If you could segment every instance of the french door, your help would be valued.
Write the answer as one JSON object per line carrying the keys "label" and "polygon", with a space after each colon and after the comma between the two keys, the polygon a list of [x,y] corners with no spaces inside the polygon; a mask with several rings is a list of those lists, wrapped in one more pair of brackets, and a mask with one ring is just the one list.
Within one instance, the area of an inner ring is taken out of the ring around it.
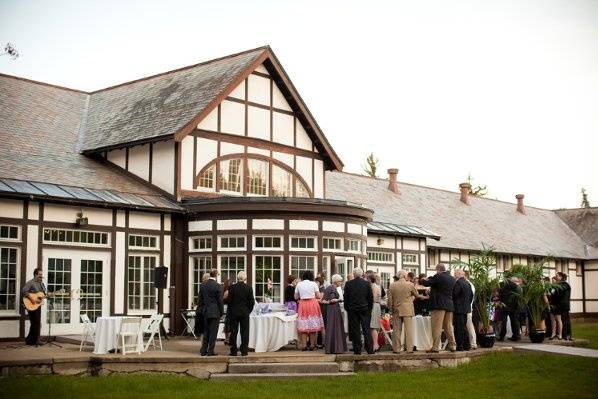
{"label": "french door", "polygon": [[340,274],[346,282],[347,275],[353,272],[355,265],[355,261],[354,257],[339,256],[335,256],[335,274]]}
{"label": "french door", "polygon": [[80,320],[80,314],[86,313],[93,323],[98,317],[108,315],[110,306],[110,254],[96,251],[53,249],[44,249],[43,259],[44,269],[44,276],[48,293],[55,293],[42,305],[42,334],[47,334],[51,324],[51,335],[70,334],[79,334],[84,330]]}

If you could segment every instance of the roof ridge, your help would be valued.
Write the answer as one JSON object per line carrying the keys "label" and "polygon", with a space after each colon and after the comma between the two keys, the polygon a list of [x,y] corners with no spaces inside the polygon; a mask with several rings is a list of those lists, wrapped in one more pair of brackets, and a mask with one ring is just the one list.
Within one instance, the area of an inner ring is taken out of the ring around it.
{"label": "roof ridge", "polygon": [[598,210],[598,206],[594,206],[596,207],[587,207],[569,208],[560,208],[554,209],[552,210],[556,212],[563,211],[569,211],[588,210]]}
{"label": "roof ridge", "polygon": [[[423,188],[438,191],[444,192],[452,194],[458,195],[461,193],[445,189],[427,186],[402,181],[398,181],[400,184]],[[367,176],[352,172],[339,171],[333,173],[341,173],[363,178],[382,181],[388,181],[388,178],[383,178]],[[514,205],[516,203],[497,199],[477,196],[471,196],[477,199],[493,201],[505,204]],[[525,207],[542,211],[547,211],[552,212],[556,214],[556,210],[546,208],[542,208],[529,205],[525,205]]]}
{"label": "roof ridge", "polygon": [[75,92],[88,95],[90,94],[90,92],[58,85],[53,84],[40,81],[26,78],[19,76],[2,73],[0,71],[0,76],[23,81],[30,83],[46,86],[63,90]]}
{"label": "roof ridge", "polygon": [[105,91],[113,89],[119,87],[151,79],[173,73],[194,68],[199,66],[208,64],[216,62],[246,54],[260,50],[264,51],[266,50],[270,50],[270,46],[268,45],[263,46],[220,57],[200,62],[195,64],[182,67],[167,71],[144,77],[130,81],[125,82],[110,86],[100,89],[89,92],[89,94],[94,94]]}

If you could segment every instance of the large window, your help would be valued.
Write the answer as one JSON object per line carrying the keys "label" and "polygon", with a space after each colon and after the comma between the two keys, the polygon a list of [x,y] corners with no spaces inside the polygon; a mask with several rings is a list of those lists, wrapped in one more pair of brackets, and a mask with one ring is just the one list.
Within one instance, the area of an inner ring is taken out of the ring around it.
{"label": "large window", "polygon": [[269,295],[273,302],[281,302],[281,276],[282,272],[280,256],[255,256],[254,268],[255,270],[255,297],[258,302],[264,302],[264,298]]}
{"label": "large window", "polygon": [[266,196],[268,192],[268,184],[269,176],[268,171],[269,167],[269,163],[265,161],[254,159],[248,159],[248,193],[251,194]]}
{"label": "large window", "polygon": [[295,276],[300,279],[302,274],[304,270],[310,270],[315,273],[315,256],[291,256],[291,261],[290,274]]}
{"label": "large window", "polygon": [[224,191],[241,192],[242,190],[241,184],[242,168],[242,159],[231,159],[220,162],[220,189]]}
{"label": "large window", "polygon": [[101,245],[106,246],[108,243],[108,233],[102,232],[71,230],[47,228],[44,230],[44,234],[43,238],[44,242],[53,243],[77,244],[82,245]]}
{"label": "large window", "polygon": [[193,301],[192,302],[194,308],[198,301],[199,286],[202,278],[205,273],[209,273],[212,268],[212,256],[193,256],[192,259],[192,279],[193,283],[192,288]]}
{"label": "large window", "polygon": [[279,236],[256,236],[254,239],[254,249],[282,249],[282,238]]}
{"label": "large window", "polygon": [[355,239],[348,239],[347,242],[347,250],[351,252],[359,252],[360,250],[360,241]]}
{"label": "large window", "polygon": [[237,273],[245,270],[245,256],[219,256],[220,272],[220,276],[223,283],[229,279],[233,282],[236,282],[237,278]]}
{"label": "large window", "polygon": [[255,154],[230,154],[231,159],[220,159],[214,161],[201,170],[194,180],[198,187],[211,190],[218,190],[237,193],[245,192],[249,195],[253,195],[277,197],[311,197],[311,191],[301,177],[290,167],[279,161]]}
{"label": "large window", "polygon": [[80,310],[81,314],[87,314],[91,321],[95,322],[97,318],[102,315],[102,282],[103,262],[98,260],[81,260],[80,281]]}
{"label": "large window", "polygon": [[272,165],[272,197],[292,197],[292,175],[291,173],[276,165]]}
{"label": "large window", "polygon": [[0,250],[0,311],[14,311],[18,310],[17,305],[17,249],[15,248],[2,247]]}
{"label": "large window", "polygon": [[58,323],[70,323],[71,317],[71,274],[72,268],[71,259],[49,258],[47,274],[48,283],[46,288],[49,293],[55,293],[52,305],[48,307],[47,318],[47,322]]}
{"label": "large window", "polygon": [[418,255],[416,254],[403,254],[402,257],[402,263],[405,264],[416,265],[419,263],[418,260]]}
{"label": "large window", "polygon": [[154,277],[154,270],[156,266],[156,256],[129,256],[128,263],[128,304],[129,310],[151,310],[155,308],[155,290],[153,281]]}

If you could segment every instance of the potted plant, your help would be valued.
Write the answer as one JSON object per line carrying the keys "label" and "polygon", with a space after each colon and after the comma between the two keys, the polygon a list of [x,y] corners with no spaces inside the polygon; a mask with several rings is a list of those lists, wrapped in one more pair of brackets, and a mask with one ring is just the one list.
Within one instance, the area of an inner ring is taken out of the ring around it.
{"label": "potted plant", "polygon": [[499,279],[496,275],[496,257],[492,249],[483,245],[483,250],[476,254],[471,256],[468,262],[457,260],[453,260],[450,265],[454,268],[460,268],[468,271],[470,281],[475,287],[474,303],[472,311],[478,316],[478,324],[476,327],[478,345],[485,348],[489,348],[493,346],[495,341],[495,333],[492,326],[491,320],[493,295],[499,287]]}
{"label": "potted plant", "polygon": [[543,342],[545,338],[546,328],[543,316],[544,312],[548,309],[548,300],[546,294],[552,284],[544,281],[543,271],[546,259],[539,262],[526,265],[514,265],[509,271],[505,272],[505,279],[514,276],[521,278],[523,282],[519,302],[521,306],[527,305],[528,319],[530,324],[528,334],[531,342],[535,343],[539,343]]}

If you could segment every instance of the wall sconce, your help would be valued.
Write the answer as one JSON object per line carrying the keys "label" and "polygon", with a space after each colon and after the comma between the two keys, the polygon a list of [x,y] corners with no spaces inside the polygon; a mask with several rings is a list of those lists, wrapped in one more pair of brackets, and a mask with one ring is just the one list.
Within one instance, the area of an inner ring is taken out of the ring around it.
{"label": "wall sconce", "polygon": [[83,217],[83,213],[81,209],[77,214],[77,218],[75,222],[75,225],[78,227],[83,227],[88,225],[88,219],[87,217]]}
{"label": "wall sconce", "polygon": [[385,241],[381,238],[378,238],[377,241],[377,245],[382,245],[384,242]]}

